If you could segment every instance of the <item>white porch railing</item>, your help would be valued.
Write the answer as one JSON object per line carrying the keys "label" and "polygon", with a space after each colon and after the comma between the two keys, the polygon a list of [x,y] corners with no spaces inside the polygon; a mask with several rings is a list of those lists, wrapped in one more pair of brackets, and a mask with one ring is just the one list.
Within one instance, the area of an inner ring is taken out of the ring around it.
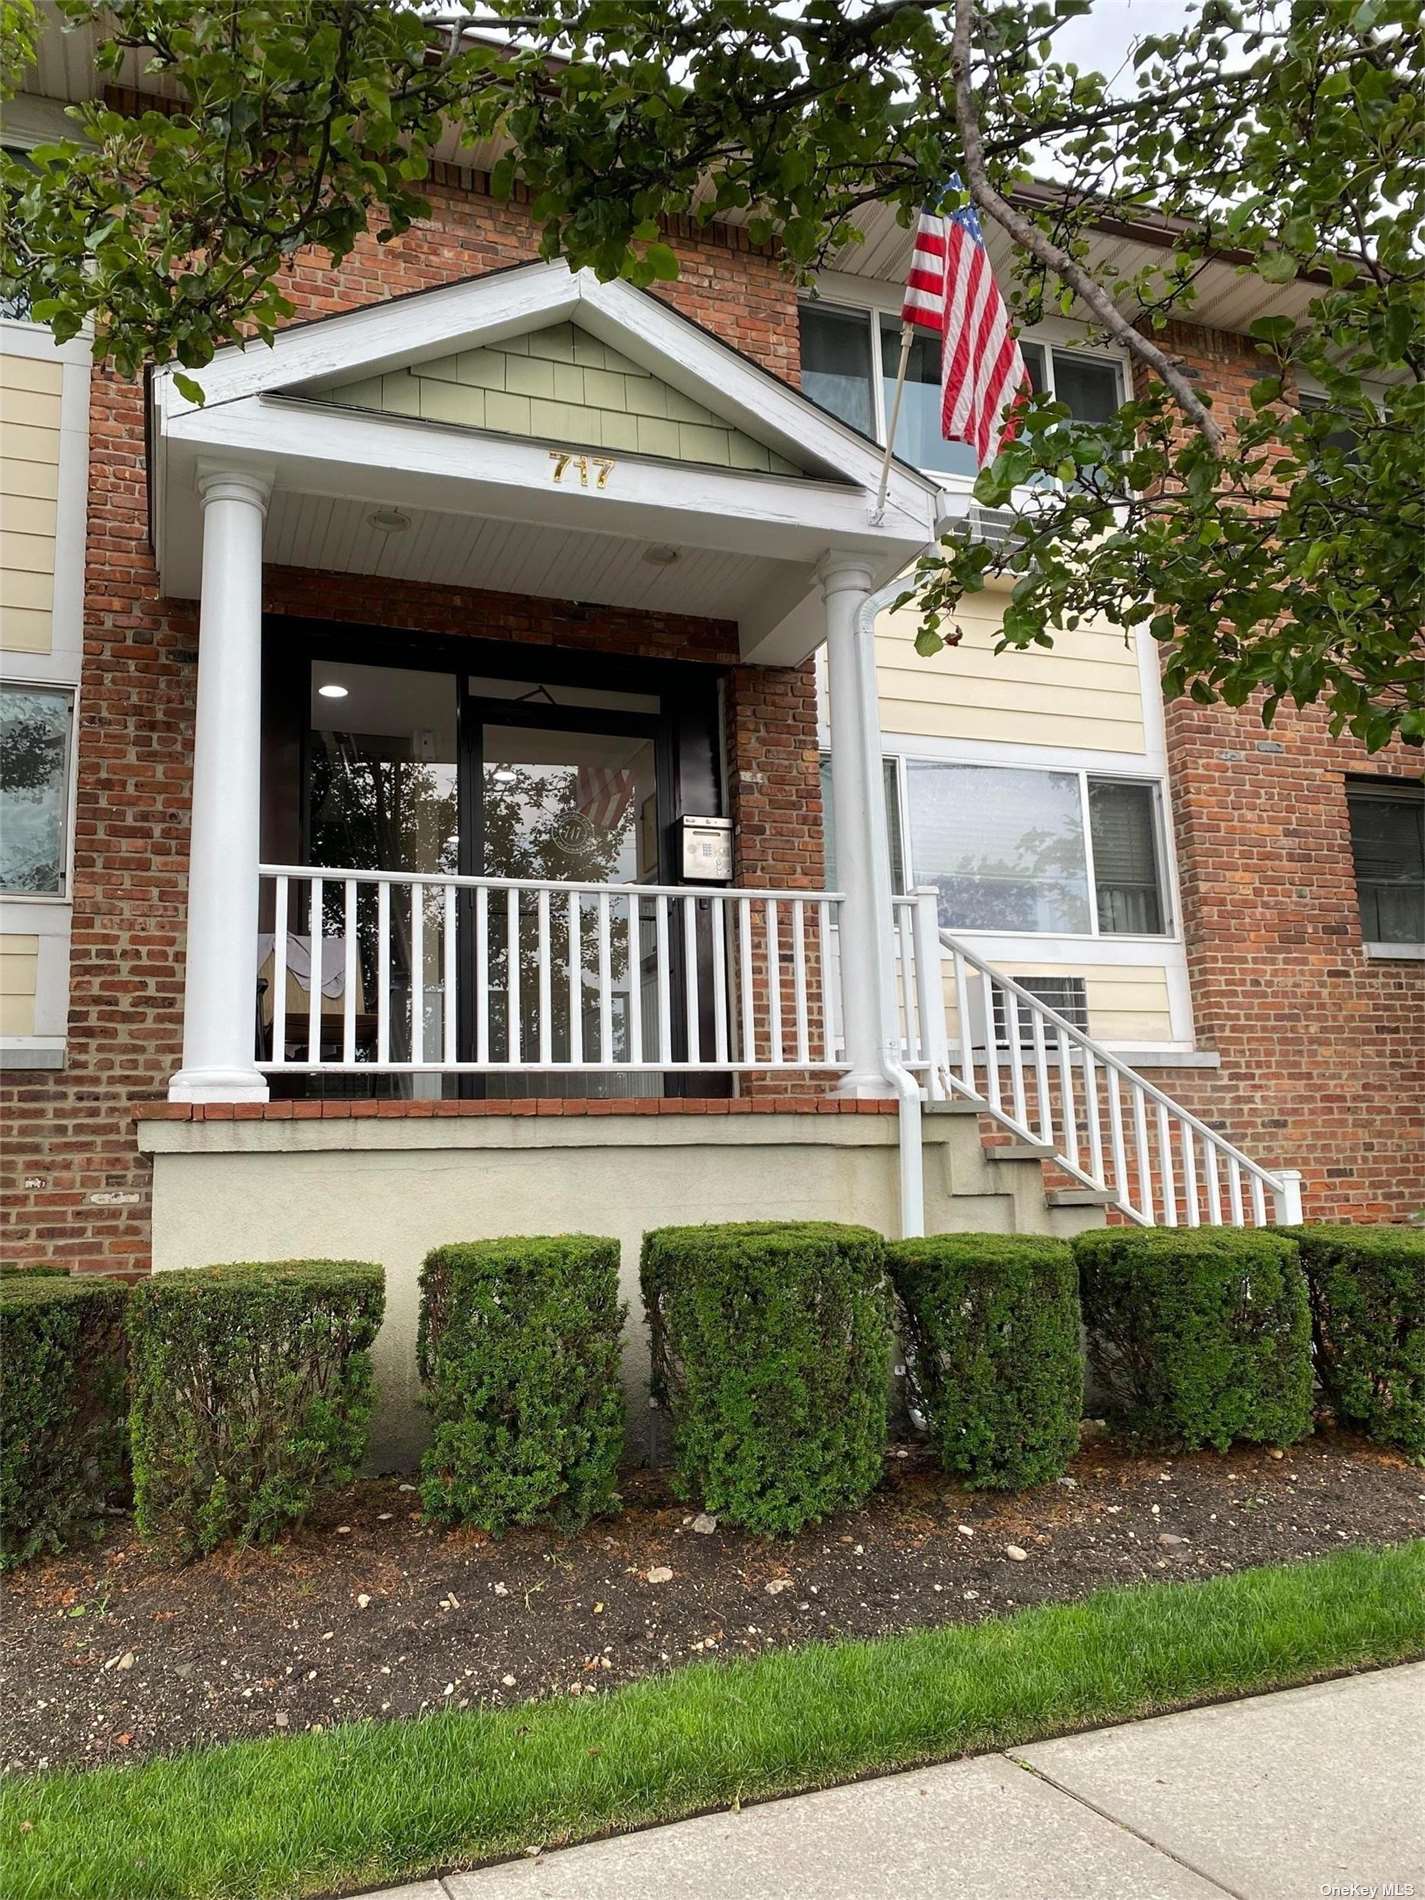
{"label": "white porch railing", "polygon": [[[841,893],[579,883],[262,865],[257,1068],[269,1073],[629,1073],[632,1092],[658,1074],[701,1071],[845,1071],[837,930]],[[930,1101],[960,1096],[1128,1220],[1147,1225],[1258,1225],[1301,1218],[1295,1171],[1265,1169],[1051,1008],[940,929],[934,890],[894,897],[892,921],[899,1056]],[[464,992],[472,1021],[462,1022],[453,1000]]]}
{"label": "white porch railing", "polygon": [[[942,1079],[942,1090],[968,1101],[1136,1223],[1169,1226],[1293,1224],[1301,1218],[1297,1172],[1266,1170],[1069,1021],[938,927],[936,892],[923,890],[895,900],[902,1025],[908,1066]],[[952,997],[958,1036],[952,1051],[947,1022],[947,988]]]}
{"label": "white porch railing", "polygon": [[[843,1069],[831,947],[840,893],[580,883],[261,865],[258,1067],[266,1072],[402,1073],[796,1071]],[[464,985],[474,1021],[462,1030],[453,1001]]]}

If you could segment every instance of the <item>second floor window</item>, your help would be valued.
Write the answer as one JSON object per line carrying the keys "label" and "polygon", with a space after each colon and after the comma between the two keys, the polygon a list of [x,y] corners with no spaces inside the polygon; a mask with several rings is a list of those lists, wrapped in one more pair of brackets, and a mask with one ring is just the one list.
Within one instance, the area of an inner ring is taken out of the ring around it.
{"label": "second floor window", "polygon": [[[888,428],[900,351],[900,322],[893,313],[810,301],[800,307],[802,391],[821,407],[883,444]],[[917,332],[912,342],[894,447],[900,458],[931,473],[973,479],[978,471],[974,452],[968,445],[946,442],[940,432],[940,344],[929,332]],[[1123,397],[1119,362],[1099,352],[1072,349],[1048,342],[1023,338],[1021,346],[1033,386],[1067,404],[1076,421],[1097,422],[1113,417]]]}

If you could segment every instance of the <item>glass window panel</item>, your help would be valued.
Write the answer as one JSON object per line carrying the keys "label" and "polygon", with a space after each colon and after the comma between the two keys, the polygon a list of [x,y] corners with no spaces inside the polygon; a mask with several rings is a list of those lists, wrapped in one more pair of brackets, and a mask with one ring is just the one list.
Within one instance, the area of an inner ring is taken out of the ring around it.
{"label": "glass window panel", "polygon": [[1350,790],[1348,796],[1351,837],[1364,940],[1370,943],[1416,945],[1425,942],[1425,787],[1409,787],[1397,792]]}
{"label": "glass window panel", "polygon": [[1089,805],[1099,929],[1106,934],[1162,934],[1165,927],[1158,852],[1155,792],[1151,785],[1089,779]]}
{"label": "glass window panel", "polygon": [[311,861],[314,866],[452,873],[458,869],[458,813],[456,775],[456,684],[451,675],[410,669],[319,661],[312,664],[308,783]]}
{"label": "glass window panel", "polygon": [[653,743],[636,737],[486,724],[482,733],[483,873],[488,876],[609,884],[656,880],[658,831],[654,809],[656,775]]}
{"label": "glass window panel", "polygon": [[1066,773],[913,761],[907,769],[912,869],[916,885],[932,885],[938,890],[940,922],[948,929],[1085,934],[1090,930],[1089,894],[1078,775]]}
{"label": "glass window panel", "polygon": [[1044,352],[1041,346],[1021,339],[1021,352],[1024,358],[1034,392],[1038,393],[1044,389],[1046,373]]}
{"label": "glass window panel", "polygon": [[488,676],[468,676],[467,687],[471,696],[550,706],[657,714],[662,704],[657,694],[625,692],[611,689],[507,679]]}
{"label": "glass window panel", "polygon": [[[900,810],[899,783],[895,760],[887,757],[883,762],[889,856],[893,891],[902,893],[907,889],[902,839],[903,833]],[[830,757],[823,753],[821,767],[825,877],[827,890],[838,890],[835,830]]]}
{"label": "glass window panel", "polygon": [[72,696],[67,690],[7,684],[0,695],[0,887],[7,892],[62,895],[65,887],[68,767]]}
{"label": "glass window panel", "polygon": [[1111,363],[1057,350],[1054,354],[1054,382],[1056,399],[1067,404],[1073,417],[1082,422],[1106,422],[1116,414],[1120,401],[1118,367]]}
{"label": "glass window panel", "polygon": [[[968,444],[947,442],[941,433],[940,339],[918,329],[912,340],[895,439],[895,453],[916,467],[973,478],[979,472],[975,451]],[[890,317],[881,318],[881,348],[884,404],[888,427],[893,404],[900,351],[900,324]]]}
{"label": "glass window panel", "polygon": [[871,379],[870,324],[868,314],[802,304],[800,311],[801,351],[801,385],[803,393],[821,407],[870,436],[875,432]]}

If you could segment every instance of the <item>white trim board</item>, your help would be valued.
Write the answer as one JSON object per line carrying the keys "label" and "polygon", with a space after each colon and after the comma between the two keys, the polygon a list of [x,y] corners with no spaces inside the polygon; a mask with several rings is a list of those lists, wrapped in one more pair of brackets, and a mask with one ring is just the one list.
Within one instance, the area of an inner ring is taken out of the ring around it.
{"label": "white trim board", "polygon": [[[827,478],[875,491],[882,457],[876,446],[813,404],[792,387],[645,292],[554,262],[520,267],[281,331],[271,348],[223,350],[200,375],[207,411],[254,394],[308,390],[358,380],[571,320],[725,420],[799,465],[820,464]],[[916,520],[927,515],[939,491],[938,483],[901,463],[892,467],[888,511],[906,511]],[[193,409],[164,370],[155,377],[156,394],[165,428]]]}

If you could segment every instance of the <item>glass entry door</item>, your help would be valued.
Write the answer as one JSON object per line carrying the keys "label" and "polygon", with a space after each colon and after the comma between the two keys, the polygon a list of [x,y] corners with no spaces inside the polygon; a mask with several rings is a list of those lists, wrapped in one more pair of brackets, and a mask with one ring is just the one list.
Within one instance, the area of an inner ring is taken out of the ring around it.
{"label": "glass entry door", "polygon": [[[629,1068],[641,1047],[653,1048],[657,1006],[652,905],[598,893],[660,881],[664,871],[660,790],[668,772],[658,699],[648,696],[475,680],[465,719],[473,872],[478,875],[568,885],[571,891],[491,893],[486,923],[483,998],[478,953],[466,960],[473,1005],[467,1012],[466,1044],[473,1049],[483,1028],[491,1062],[521,1062],[522,1070],[479,1077],[486,1095],[658,1095],[663,1085],[658,1072]],[[600,969],[606,958],[611,997],[607,1012],[600,1005]],[[598,1070],[572,1075],[565,1066],[576,1056]]]}
{"label": "glass entry door", "polygon": [[[272,622],[268,721],[264,757],[264,852],[269,862],[310,866],[310,875],[288,877],[281,958],[273,893],[260,922],[257,1042],[269,1058],[282,1033],[286,1092],[329,1095],[648,1095],[727,1091],[728,1079],[642,1066],[653,1059],[678,1063],[687,1047],[683,929],[670,934],[663,985],[658,982],[658,905],[626,896],[627,886],[678,882],[671,843],[678,814],[719,809],[717,676],[704,667],[551,653],[548,679],[529,678],[536,655],[505,644],[481,647],[488,675],[471,675],[470,643]],[[546,889],[475,891],[407,881],[453,875],[527,881]],[[389,874],[348,891],[336,870]],[[315,1033],[324,1070],[312,1075],[300,1066]],[[712,946],[700,919],[696,952],[701,967]],[[277,970],[287,973],[279,1009]],[[349,1036],[353,1057],[338,1071]]]}

